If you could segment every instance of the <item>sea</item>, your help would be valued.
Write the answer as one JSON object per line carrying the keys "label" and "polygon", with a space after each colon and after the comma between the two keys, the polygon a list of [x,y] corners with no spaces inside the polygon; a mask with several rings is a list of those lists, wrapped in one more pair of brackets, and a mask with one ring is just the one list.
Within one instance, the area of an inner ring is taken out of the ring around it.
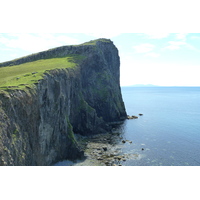
{"label": "sea", "polygon": [[[132,116],[133,115],[139,117],[136,119],[127,119],[119,128],[120,138],[127,142],[123,144],[119,139],[120,149],[120,155],[136,155],[131,159],[127,159],[120,164],[123,166],[200,166],[200,87],[122,87],[122,94],[126,109],[128,115]],[[74,162],[65,161],[57,163],[56,166],[83,165],[90,162],[86,162],[87,158],[85,161]]]}
{"label": "sea", "polygon": [[123,165],[132,166],[200,166],[200,87],[122,87],[122,93],[128,116],[129,115],[138,115],[139,113],[144,114],[137,119],[131,120],[126,120],[123,126],[123,134],[126,139],[133,141],[132,145],[124,145],[122,151],[125,152],[136,152],[140,155],[138,159],[132,160],[128,160]]}

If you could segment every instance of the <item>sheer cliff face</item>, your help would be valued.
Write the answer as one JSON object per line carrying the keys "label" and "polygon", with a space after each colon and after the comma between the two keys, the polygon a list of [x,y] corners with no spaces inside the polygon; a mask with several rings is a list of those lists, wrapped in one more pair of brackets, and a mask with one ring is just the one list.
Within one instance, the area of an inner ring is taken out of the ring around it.
{"label": "sheer cliff face", "polygon": [[80,151],[74,136],[74,132],[84,135],[88,135],[107,132],[111,129],[110,123],[122,120],[126,118],[126,113],[121,95],[119,80],[119,67],[120,63],[117,49],[110,40],[96,40],[94,45],[88,44],[77,46],[66,46],[44,52],[11,62],[7,62],[7,64],[18,64],[51,57],[57,57],[66,56],[70,54],[77,54],[85,57],[74,69],[56,69],[46,73],[43,79],[39,81],[35,87],[27,88],[25,90],[3,91],[0,92],[0,165],[50,165],[55,162],[65,159],[72,159],[83,156],[83,152]]}

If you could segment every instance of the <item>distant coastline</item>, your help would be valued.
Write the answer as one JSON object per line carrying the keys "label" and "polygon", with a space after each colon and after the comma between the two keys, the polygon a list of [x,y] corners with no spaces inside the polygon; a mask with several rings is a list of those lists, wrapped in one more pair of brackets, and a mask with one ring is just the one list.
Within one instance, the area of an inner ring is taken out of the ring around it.
{"label": "distant coastline", "polygon": [[161,87],[163,86],[159,86],[151,84],[134,84],[136,85],[124,86],[121,87]]}
{"label": "distant coastline", "polygon": [[200,87],[200,86],[162,86],[150,84],[134,84],[136,85],[124,86],[120,86],[123,87]]}

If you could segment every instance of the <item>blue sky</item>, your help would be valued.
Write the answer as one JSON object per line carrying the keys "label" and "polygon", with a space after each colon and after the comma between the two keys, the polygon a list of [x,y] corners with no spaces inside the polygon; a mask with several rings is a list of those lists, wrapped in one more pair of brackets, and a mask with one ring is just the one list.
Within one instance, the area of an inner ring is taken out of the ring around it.
{"label": "blue sky", "polygon": [[108,38],[112,40],[119,50],[119,53],[121,61],[121,78],[120,76],[121,86],[128,86],[138,84],[151,84],[163,86],[200,86],[200,80],[199,76],[200,66],[200,33],[119,33],[105,33],[104,34],[98,33],[0,33],[0,62],[11,60],[16,58],[63,45],[70,45],[83,43],[87,41],[99,38]]}

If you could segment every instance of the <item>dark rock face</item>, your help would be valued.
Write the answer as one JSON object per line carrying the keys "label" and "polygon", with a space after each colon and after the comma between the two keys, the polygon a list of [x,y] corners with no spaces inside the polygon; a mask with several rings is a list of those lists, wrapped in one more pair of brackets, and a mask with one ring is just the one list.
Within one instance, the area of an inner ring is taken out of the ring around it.
{"label": "dark rock face", "polygon": [[92,107],[96,110],[99,116],[102,116],[105,121],[108,122],[118,121],[120,118],[125,119],[125,112],[123,101],[121,96],[121,92],[119,80],[119,74],[120,74],[119,70],[120,62],[118,54],[118,51],[115,46],[108,43],[97,42],[97,48],[96,52],[89,57],[84,63],[81,74],[83,82],[82,81],[82,86],[84,90],[83,94],[84,94],[86,100],[89,104]]}
{"label": "dark rock face", "polygon": [[[45,52],[42,52],[35,55],[39,59],[46,57],[53,57],[65,56],[69,54],[80,54],[87,57],[81,63],[77,64],[77,68],[73,69],[67,69],[53,70],[47,73],[41,81],[33,88],[28,88],[22,91],[18,90],[6,92],[4,91],[0,92],[0,165],[50,165],[64,159],[75,159],[83,156],[83,152],[79,148],[74,136],[74,132],[84,135],[90,135],[100,133],[104,133],[110,130],[109,122],[110,123],[126,119],[127,116],[121,94],[119,79],[119,67],[120,63],[117,49],[109,39],[104,41],[97,41],[96,45],[70,46],[62,47]],[[34,56],[29,56],[24,60],[15,60],[14,63],[21,63],[36,60]]]}

